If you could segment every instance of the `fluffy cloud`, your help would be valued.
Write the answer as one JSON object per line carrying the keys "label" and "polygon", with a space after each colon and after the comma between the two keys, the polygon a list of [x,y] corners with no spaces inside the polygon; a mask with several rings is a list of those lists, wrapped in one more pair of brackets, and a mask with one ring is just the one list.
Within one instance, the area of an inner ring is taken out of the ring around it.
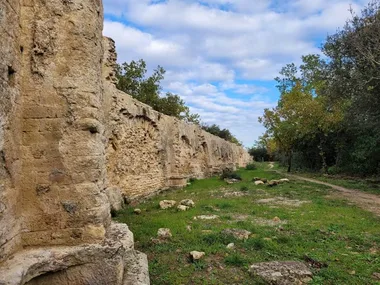
{"label": "fluffy cloud", "polygon": [[139,0],[104,0],[106,18],[104,28],[104,34],[116,40],[119,62],[123,62],[143,58],[151,70],[158,65],[163,66],[167,71],[163,84],[165,91],[171,91],[180,94],[190,106],[193,112],[198,112],[206,123],[217,123],[223,127],[227,127],[247,145],[251,145],[264,129],[257,123],[257,117],[262,113],[263,109],[274,105],[277,97],[272,88],[275,84],[272,80],[286,63],[293,62],[299,63],[301,54],[318,53],[321,40],[329,33],[335,32],[336,28],[342,26],[349,15],[350,3],[356,12],[365,4],[365,0],[286,0],[282,1],[272,0]]}

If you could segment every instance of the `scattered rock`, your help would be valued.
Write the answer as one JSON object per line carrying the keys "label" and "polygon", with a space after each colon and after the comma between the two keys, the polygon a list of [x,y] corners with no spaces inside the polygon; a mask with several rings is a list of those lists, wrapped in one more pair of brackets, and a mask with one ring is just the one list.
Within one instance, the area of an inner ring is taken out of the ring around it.
{"label": "scattered rock", "polygon": [[241,180],[237,179],[224,179],[224,180],[226,183],[232,185],[230,184],[235,184],[241,182]]}
{"label": "scattered rock", "polygon": [[273,197],[275,198],[262,199],[255,201],[258,203],[269,204],[280,205],[289,206],[298,207],[304,204],[309,203],[311,202],[309,201],[293,200],[283,197]]}
{"label": "scattered rock", "polygon": [[190,207],[184,205],[180,205],[176,208],[180,211],[186,211],[190,209]]}
{"label": "scattered rock", "polygon": [[276,218],[269,220],[271,219],[257,218],[252,221],[256,224],[264,226],[274,226],[283,225],[288,223],[288,221],[284,220],[276,219],[277,217]]}
{"label": "scattered rock", "polygon": [[317,269],[326,268],[328,267],[328,264],[323,262],[317,261],[317,260],[310,257],[306,255],[305,254],[304,259],[308,264],[309,266]]}
{"label": "scattered rock", "polygon": [[219,218],[219,216],[217,215],[200,215],[202,216],[198,216],[194,217],[194,220],[214,220]]}
{"label": "scattered rock", "polygon": [[233,236],[235,238],[239,240],[247,240],[251,234],[252,233],[246,230],[240,229],[226,229],[221,232],[221,233],[225,235]]}
{"label": "scattered rock", "polygon": [[273,218],[273,220],[276,224],[277,223],[281,222],[281,219],[280,218],[276,216],[276,217]]}
{"label": "scattered rock", "polygon": [[251,216],[249,215],[239,214],[235,214],[231,216],[234,221],[245,221],[251,218]]}
{"label": "scattered rock", "polygon": [[166,228],[160,228],[157,233],[159,239],[170,239],[172,237],[172,233],[171,233],[170,229]]}
{"label": "scattered rock", "polygon": [[164,201],[160,201],[159,204],[160,208],[163,209],[168,209],[174,207],[176,203],[176,201],[172,200],[162,200]]}
{"label": "scattered rock", "polygon": [[300,262],[291,261],[287,261],[281,262],[276,261],[272,262],[268,262],[253,264],[248,271],[252,274],[260,277],[270,284],[279,284],[283,285],[300,284],[306,284],[312,280],[312,273],[309,269],[304,263]]}
{"label": "scattered rock", "polygon": [[375,272],[375,273],[372,274],[372,278],[375,280],[376,280],[380,281],[380,273]]}
{"label": "scattered rock", "polygon": [[264,185],[265,183],[263,181],[259,180],[257,181],[255,181],[255,185],[257,186],[260,185]]}
{"label": "scattered rock", "polygon": [[187,231],[191,232],[192,231],[192,227],[189,225],[186,226]]}
{"label": "scattered rock", "polygon": [[140,210],[142,209],[137,209],[139,208],[135,209],[134,208],[134,212],[136,215],[140,215],[142,211]]}
{"label": "scattered rock", "polygon": [[231,243],[227,245],[226,248],[231,250],[235,248],[235,244],[233,243]]}
{"label": "scattered rock", "polygon": [[183,205],[189,207],[193,207],[195,206],[195,202],[194,204],[193,200],[189,199],[184,199],[186,200],[182,200],[180,203],[180,205]]}
{"label": "scattered rock", "polygon": [[252,182],[259,181],[261,180],[261,178],[255,177],[252,179]]}
{"label": "scattered rock", "polygon": [[262,178],[261,181],[265,183],[269,182],[268,181],[268,179],[264,178]]}
{"label": "scattered rock", "polygon": [[286,178],[280,179],[280,181],[284,183],[290,182],[290,180]]}
{"label": "scattered rock", "polygon": [[268,184],[269,187],[273,187],[278,185],[279,184],[278,181],[272,180],[273,181],[269,181]]}
{"label": "scattered rock", "polygon": [[201,259],[205,256],[205,252],[192,251],[191,253],[190,251],[190,258],[192,262],[193,260],[193,262]]}
{"label": "scattered rock", "polygon": [[235,197],[239,197],[248,196],[248,193],[247,192],[243,192],[239,191],[241,192],[226,192],[223,196],[224,198]]}

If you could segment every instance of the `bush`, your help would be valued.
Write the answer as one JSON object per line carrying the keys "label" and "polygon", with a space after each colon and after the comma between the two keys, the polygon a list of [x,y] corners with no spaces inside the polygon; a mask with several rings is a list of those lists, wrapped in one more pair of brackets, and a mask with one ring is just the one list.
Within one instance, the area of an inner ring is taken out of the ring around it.
{"label": "bush", "polygon": [[189,181],[189,183],[193,183],[197,181],[197,178],[190,178]]}
{"label": "bush", "polygon": [[223,172],[221,176],[220,177],[221,180],[228,179],[234,179],[239,180],[241,181],[242,179],[240,175],[235,172],[232,171],[228,169],[224,170],[223,171]]}
{"label": "bush", "polygon": [[247,264],[247,260],[241,256],[237,254],[233,254],[228,256],[224,259],[225,264],[232,266],[241,267]]}
{"label": "bush", "polygon": [[255,164],[251,163],[247,165],[245,169],[248,170],[256,170],[257,168]]}
{"label": "bush", "polygon": [[241,190],[239,191],[246,192],[249,190],[247,186],[243,186],[239,189]]}

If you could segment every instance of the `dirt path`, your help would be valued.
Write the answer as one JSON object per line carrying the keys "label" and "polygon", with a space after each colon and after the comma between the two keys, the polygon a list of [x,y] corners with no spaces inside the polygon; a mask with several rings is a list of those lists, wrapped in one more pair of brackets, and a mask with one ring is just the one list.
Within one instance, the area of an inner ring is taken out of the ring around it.
{"label": "dirt path", "polygon": [[307,178],[301,176],[290,174],[286,174],[286,176],[292,177],[292,178],[309,182],[323,185],[328,186],[340,192],[334,195],[340,198],[345,198],[354,203],[358,206],[367,211],[371,212],[380,217],[380,196],[378,195],[366,193],[357,190],[349,189],[321,181],[315,179]]}

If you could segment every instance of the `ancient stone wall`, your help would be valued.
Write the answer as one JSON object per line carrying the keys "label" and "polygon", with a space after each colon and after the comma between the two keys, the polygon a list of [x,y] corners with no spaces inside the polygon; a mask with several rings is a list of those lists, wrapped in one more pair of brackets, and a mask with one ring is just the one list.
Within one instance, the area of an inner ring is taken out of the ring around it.
{"label": "ancient stone wall", "polygon": [[221,172],[224,168],[233,168],[245,166],[251,159],[246,150],[239,146],[226,141],[202,130],[198,125],[188,124],[173,117],[167,116],[155,111],[150,107],[132,98],[126,94],[116,89],[115,84],[116,80],[114,69],[116,58],[114,43],[111,39],[104,38],[105,52],[105,66],[104,77],[106,78],[105,93],[107,104],[105,104],[106,112],[109,116],[107,120],[108,145],[106,150],[108,183],[119,188],[126,197],[133,198],[149,195],[161,189],[185,186],[189,177],[202,178]]}
{"label": "ancient stone wall", "polygon": [[146,256],[134,250],[133,235],[125,224],[112,223],[110,211],[121,207],[124,196],[131,198],[149,195],[161,189],[173,186],[184,186],[189,177],[205,177],[228,167],[243,166],[250,158],[242,148],[206,133],[195,126],[161,114],[115,89],[115,71],[116,55],[113,41],[102,37],[103,12],[101,0],[1,0],[0,5],[0,238],[0,285],[69,284],[148,284],[149,280]]}

